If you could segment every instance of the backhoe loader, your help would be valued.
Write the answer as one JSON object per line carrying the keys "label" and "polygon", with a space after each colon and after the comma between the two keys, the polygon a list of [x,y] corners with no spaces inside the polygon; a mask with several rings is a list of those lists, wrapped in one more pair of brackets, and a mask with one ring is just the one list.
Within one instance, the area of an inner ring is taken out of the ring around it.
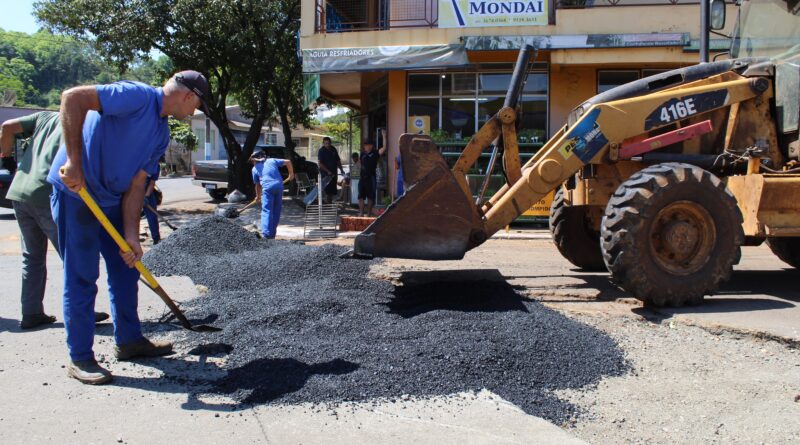
{"label": "backhoe loader", "polygon": [[[354,255],[368,257],[393,257],[432,260],[459,259],[507,225],[549,192],[557,190],[550,218],[555,243],[562,254],[577,267],[590,270],[607,269],[618,285],[647,304],[676,306],[699,303],[730,276],[741,255],[740,246],[767,242],[770,248],[789,265],[800,268],[800,144],[797,139],[800,107],[800,6],[797,0],[742,0],[729,59],[669,71],[608,90],[583,102],[569,114],[567,123],[527,162],[521,166],[517,140],[517,104],[533,47],[522,48],[503,106],[472,138],[451,170],[429,136],[405,134],[398,140],[407,192],[355,239]],[[488,200],[474,197],[465,176],[483,151],[492,148],[486,181],[500,156],[506,184]],[[720,27],[719,4],[714,0],[711,5],[713,21]]]}

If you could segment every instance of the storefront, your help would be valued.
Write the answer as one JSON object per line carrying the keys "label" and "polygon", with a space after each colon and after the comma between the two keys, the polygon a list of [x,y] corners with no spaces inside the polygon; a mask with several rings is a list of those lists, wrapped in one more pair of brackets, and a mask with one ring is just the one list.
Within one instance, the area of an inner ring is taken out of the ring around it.
{"label": "storefront", "polygon": [[[479,20],[456,14],[456,2],[429,0],[393,1],[387,13],[390,21],[353,25],[344,32],[320,26],[323,9],[337,7],[336,3],[316,0],[316,16],[304,15],[301,39],[304,73],[320,76],[320,95],[358,110],[362,137],[379,141],[378,130],[386,127],[388,134],[387,178],[381,182],[387,196],[394,196],[396,172],[393,161],[398,153],[397,141],[402,133],[423,133],[431,136],[448,162],[454,162],[473,134],[501,108],[519,48],[526,43],[537,48],[536,59],[530,66],[522,97],[518,140],[524,163],[563,125],[570,110],[598,92],[665,70],[697,63],[696,35],[698,6],[653,2],[634,7],[561,9],[552,2],[538,2],[536,10],[498,23],[499,14],[490,14],[490,2],[484,1],[487,13]],[[418,25],[426,29],[417,29],[405,22],[400,26],[393,15],[399,4],[418,5],[406,11],[436,11]],[[486,173],[488,150],[470,173],[477,177]],[[497,190],[502,183],[502,172],[496,171],[488,191]],[[712,49],[723,49],[728,43],[712,41]],[[623,22],[626,33],[615,33]]]}

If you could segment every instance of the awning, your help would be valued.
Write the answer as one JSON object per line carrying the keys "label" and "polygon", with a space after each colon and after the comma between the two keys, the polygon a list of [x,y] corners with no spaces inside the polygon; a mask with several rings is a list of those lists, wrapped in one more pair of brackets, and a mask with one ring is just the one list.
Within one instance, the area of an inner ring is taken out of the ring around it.
{"label": "awning", "polygon": [[578,35],[546,35],[524,36],[509,35],[497,36],[466,36],[462,38],[466,50],[471,51],[496,50],[518,50],[525,44],[544,50],[608,48],[627,48],[648,47],[687,46],[690,42],[690,35],[686,33],[649,33],[645,34],[600,34]]}
{"label": "awning", "polygon": [[307,49],[302,51],[304,73],[323,73],[365,71],[398,70],[463,66],[469,64],[464,46],[459,44],[449,44],[447,45],[417,46],[393,46],[350,48]]}

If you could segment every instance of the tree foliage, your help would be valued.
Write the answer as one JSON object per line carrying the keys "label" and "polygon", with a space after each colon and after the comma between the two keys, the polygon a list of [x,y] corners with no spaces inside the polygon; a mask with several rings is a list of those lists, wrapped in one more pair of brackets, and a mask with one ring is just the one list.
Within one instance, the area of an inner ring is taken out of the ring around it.
{"label": "tree foliage", "polygon": [[353,120],[352,131],[352,135],[350,131],[350,120],[356,116],[352,110],[347,112],[335,115],[325,120],[320,126],[322,132],[331,136],[334,140],[342,144],[347,145],[352,139],[352,144],[351,151],[356,152],[360,152],[360,148],[361,135],[359,122]]}
{"label": "tree foliage", "polygon": [[170,131],[171,139],[183,145],[187,151],[195,151],[198,147],[198,140],[187,123],[180,121],[170,117],[168,123]]}
{"label": "tree foliage", "polygon": [[[294,51],[294,31],[299,26],[300,0],[129,0],[122,2],[118,0],[39,0],[34,5],[37,17],[53,31],[67,34],[92,43],[102,56],[123,70],[155,48],[171,59],[176,69],[193,69],[204,73],[212,84],[209,117],[220,131],[229,160],[229,187],[252,193],[248,159],[259,138],[264,122],[269,118],[277,115],[278,101],[270,101],[274,95],[276,78],[292,79],[293,70],[283,71],[283,66]],[[244,146],[240,146],[229,126],[225,108],[231,95],[238,100],[243,112],[253,119]],[[302,95],[302,87],[295,91],[281,91],[281,95]],[[293,105],[287,104],[283,109],[288,117]]]}
{"label": "tree foliage", "polygon": [[167,57],[163,56],[155,60],[145,59],[135,59],[126,72],[122,72],[115,66],[108,64],[92,46],[68,36],[59,36],[43,30],[33,34],[14,32],[6,32],[0,29],[0,93],[10,91],[16,94],[16,106],[33,106],[45,108],[58,108],[61,92],[71,86],[86,84],[107,83],[122,79],[138,80],[150,84],[161,84],[165,75],[171,71],[171,63]]}

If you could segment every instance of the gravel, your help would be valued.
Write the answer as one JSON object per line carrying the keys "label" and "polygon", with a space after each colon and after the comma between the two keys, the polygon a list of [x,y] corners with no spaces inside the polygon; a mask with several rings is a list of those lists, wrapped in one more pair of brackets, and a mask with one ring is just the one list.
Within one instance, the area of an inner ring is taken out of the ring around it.
{"label": "gravel", "polygon": [[577,415],[575,406],[556,397],[553,391],[594,386],[605,376],[624,375],[629,367],[615,341],[601,331],[571,319],[536,302],[524,299],[507,283],[490,281],[442,282],[395,287],[387,281],[368,278],[370,261],[338,258],[345,248],[333,245],[309,246],[294,242],[261,240],[225,218],[209,218],[175,232],[145,255],[145,262],[156,275],[185,275],[210,290],[186,305],[189,318],[212,320],[223,332],[201,335],[175,330],[169,335],[192,354],[226,356],[224,377],[207,383],[201,391],[230,396],[240,404],[333,403],[375,399],[404,400],[411,396],[425,397],[488,389],[529,413],[563,424]]}

